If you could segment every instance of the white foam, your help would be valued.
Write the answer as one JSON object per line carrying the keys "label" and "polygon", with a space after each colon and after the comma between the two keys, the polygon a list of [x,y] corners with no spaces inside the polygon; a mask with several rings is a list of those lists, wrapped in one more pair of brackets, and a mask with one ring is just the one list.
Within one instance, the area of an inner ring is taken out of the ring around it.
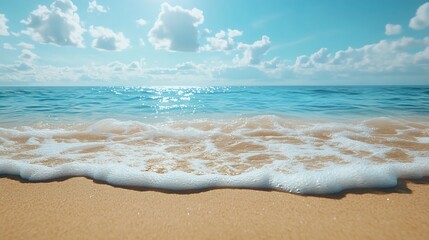
{"label": "white foam", "polygon": [[346,189],[391,187],[396,186],[398,178],[414,179],[429,176],[429,164],[399,164],[364,166],[360,165],[332,167],[323,171],[303,171],[298,173],[287,175],[264,169],[254,171],[235,176],[231,176],[215,174],[198,175],[177,171],[161,174],[150,172],[142,172],[132,168],[116,164],[96,165],[92,164],[70,163],[55,167],[49,167],[13,161],[0,160],[0,175],[15,175],[27,180],[36,182],[49,180],[64,177],[82,176],[106,182],[115,186],[138,187],[172,190],[191,190],[217,188],[237,188],[270,189],[302,194],[326,194],[339,192]]}
{"label": "white foam", "polygon": [[[429,176],[429,136],[421,133],[429,129],[427,123],[420,123],[419,129],[413,129],[410,121],[400,124],[390,119],[386,120],[386,124],[395,123],[399,129],[408,129],[407,131],[378,134],[374,123],[383,125],[383,119],[370,120],[361,122],[321,122],[297,121],[271,116],[254,117],[221,121],[201,120],[152,124],[133,121],[124,122],[113,119],[107,119],[85,126],[80,125],[64,127],[58,126],[42,127],[38,126],[10,129],[0,128],[0,175],[17,175],[29,181],[44,181],[62,177],[84,176],[119,186],[142,187],[175,190],[187,190],[222,187],[271,189],[304,194],[322,194],[338,192],[345,189],[356,188],[391,187],[396,185],[398,178],[418,178]],[[397,145],[403,138],[409,141],[415,140],[415,145],[409,144]],[[389,158],[389,153],[397,153],[396,158]]]}

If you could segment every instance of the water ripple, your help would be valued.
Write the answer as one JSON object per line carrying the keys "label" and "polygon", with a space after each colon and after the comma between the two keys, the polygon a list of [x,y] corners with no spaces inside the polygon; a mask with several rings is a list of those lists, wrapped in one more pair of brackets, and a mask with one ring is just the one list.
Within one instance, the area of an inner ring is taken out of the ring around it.
{"label": "water ripple", "polygon": [[54,121],[50,116],[55,114],[55,121],[95,120],[110,117],[138,120],[143,118],[156,119],[204,118],[211,117],[206,114],[213,114],[217,116],[234,116],[271,114],[312,118],[340,118],[363,117],[398,116],[429,116],[429,87],[385,87],[204,87],[166,87],[144,88],[115,87],[0,87],[0,124],[6,124],[16,122]]}

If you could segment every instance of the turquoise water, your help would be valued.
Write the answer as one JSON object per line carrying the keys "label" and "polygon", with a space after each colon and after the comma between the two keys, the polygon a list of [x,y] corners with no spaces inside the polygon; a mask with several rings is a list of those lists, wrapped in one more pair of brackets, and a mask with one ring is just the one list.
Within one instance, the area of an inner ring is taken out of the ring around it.
{"label": "turquoise water", "polygon": [[47,181],[63,177],[83,176],[103,181],[113,185],[175,190],[189,190],[226,187],[271,189],[302,194],[321,194],[332,193],[352,188],[395,187],[398,178],[411,179],[429,176],[429,87],[241,87],[175,88],[35,87],[17,88],[0,88],[0,176],[15,175],[30,181]]}
{"label": "turquoise water", "polygon": [[371,117],[429,117],[429,87],[384,87],[222,87],[200,88],[115,88],[93,87],[32,87],[0,88],[0,124],[9,125],[26,123],[30,124],[39,121],[53,122],[86,121],[100,120],[106,118],[143,121],[158,120],[175,120],[183,118],[232,117],[242,116],[273,115],[289,117],[340,119]]}

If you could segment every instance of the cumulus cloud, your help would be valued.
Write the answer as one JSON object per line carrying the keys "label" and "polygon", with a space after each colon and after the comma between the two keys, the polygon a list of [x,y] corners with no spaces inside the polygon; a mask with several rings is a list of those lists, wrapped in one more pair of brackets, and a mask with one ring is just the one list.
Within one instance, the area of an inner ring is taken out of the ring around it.
{"label": "cumulus cloud", "polygon": [[32,44],[27,43],[23,42],[21,42],[16,45],[22,48],[30,49],[34,49],[34,45]]}
{"label": "cumulus cloud", "polygon": [[126,70],[129,71],[142,71],[145,64],[144,59],[142,59],[138,61],[133,61],[127,65],[126,66]]}
{"label": "cumulus cloud", "polygon": [[18,62],[12,66],[15,71],[22,72],[33,70],[34,68],[32,64],[33,63],[27,62]]}
{"label": "cumulus cloud", "polygon": [[200,33],[200,37],[206,38],[207,36],[208,38],[211,33],[211,30],[207,28],[206,28],[204,29],[203,30],[198,33]]}
{"label": "cumulus cloud", "polygon": [[145,26],[147,23],[148,22],[144,19],[141,18],[136,20],[136,24],[139,26]]}
{"label": "cumulus cloud", "polygon": [[181,63],[176,65],[176,69],[181,70],[193,70],[198,68],[198,67],[195,63],[191,62],[183,62],[185,63]]}
{"label": "cumulus cloud", "polygon": [[25,77],[27,72],[34,69],[31,63],[29,63],[20,61],[13,64],[0,64],[0,73],[2,74],[3,78],[2,80],[8,79],[13,80],[23,81]]}
{"label": "cumulus cloud", "polygon": [[107,11],[107,10],[104,6],[97,4],[96,0],[92,0],[94,1],[90,1],[88,5],[88,12],[93,12],[97,11],[101,13],[106,13]]}
{"label": "cumulus cloud", "polygon": [[8,20],[4,14],[0,14],[0,36],[7,36],[9,35],[8,28],[7,24]]}
{"label": "cumulus cloud", "polygon": [[239,81],[240,80],[246,80],[246,83],[249,84],[249,81],[267,79],[267,74],[260,68],[255,66],[249,65],[247,66],[222,66],[217,68],[213,70],[213,76],[216,78]]}
{"label": "cumulus cloud", "polygon": [[401,25],[393,24],[386,24],[385,29],[385,34],[388,35],[395,35],[400,34],[402,30],[402,26]]}
{"label": "cumulus cloud", "polygon": [[99,50],[110,51],[121,51],[129,47],[130,43],[129,39],[126,38],[122,32],[115,33],[110,29],[102,27],[97,27],[91,26],[89,30],[90,35],[95,39],[92,42],[92,47]]}
{"label": "cumulus cloud", "polygon": [[33,62],[40,57],[33,52],[27,49],[22,49],[20,54],[16,62],[12,64],[0,64],[0,73],[4,79],[21,81],[25,81],[25,80],[33,82],[34,78],[34,66]]}
{"label": "cumulus cloud", "polygon": [[20,56],[19,54],[19,59],[23,61],[23,62],[27,62],[27,63],[31,62],[35,61],[34,60],[39,58],[40,57],[31,51],[27,49],[23,49],[21,52]]}
{"label": "cumulus cloud", "polygon": [[270,38],[266,36],[262,36],[262,39],[254,42],[253,44],[249,44],[239,43],[238,48],[238,49],[243,50],[243,54],[242,58],[237,58],[236,57],[235,62],[240,64],[243,65],[255,65],[260,64],[263,57],[267,53],[271,46]]}
{"label": "cumulus cloud", "polygon": [[115,61],[110,63],[106,65],[93,65],[89,67],[91,69],[85,68],[85,74],[94,79],[108,80],[109,79],[125,79],[129,77],[131,78],[137,76],[142,75],[143,68],[145,64],[143,59],[135,61],[128,63],[124,63],[119,61]]}
{"label": "cumulus cloud", "polygon": [[203,65],[196,64],[192,62],[186,62],[178,64],[177,64],[173,67],[158,67],[149,69],[145,72],[149,75],[156,76],[176,76],[180,75],[185,76],[190,76],[190,75],[194,77],[204,75],[204,79],[208,80],[209,76],[209,69],[208,69]]}
{"label": "cumulus cloud", "polygon": [[35,41],[46,44],[53,44],[59,46],[73,46],[84,47],[82,34],[86,31],[81,26],[79,15],[77,13],[77,8],[71,0],[56,0],[48,7],[40,4],[37,9],[31,12],[30,16],[26,19],[21,21],[27,27],[22,33],[30,36]]}
{"label": "cumulus cloud", "polygon": [[234,38],[237,37],[242,36],[243,32],[238,30],[233,29],[235,30],[228,29],[225,33],[223,30],[217,33],[212,37],[208,37],[207,40],[208,44],[203,47],[202,50],[209,51],[228,51],[234,49],[235,45],[236,45],[235,42]]}
{"label": "cumulus cloud", "polygon": [[173,51],[192,52],[197,51],[199,47],[198,40],[198,31],[197,26],[204,22],[203,12],[201,10],[194,8],[190,10],[177,6],[172,6],[167,3],[163,3],[161,6],[161,11],[154,25],[148,35],[150,43],[157,49],[161,49]]}
{"label": "cumulus cloud", "polygon": [[205,77],[203,78],[207,80],[211,77],[208,76],[211,74],[211,69],[207,65],[203,64],[196,64],[192,62],[186,62],[178,64],[175,66],[176,74],[183,75],[190,75],[199,76],[203,75]]}
{"label": "cumulus cloud", "polygon": [[3,43],[3,48],[7,50],[16,50],[16,48],[15,48],[9,43]]}
{"label": "cumulus cloud", "polygon": [[419,7],[417,10],[416,15],[410,20],[409,24],[410,28],[417,30],[423,29],[427,27],[429,27],[429,2],[427,2]]}
{"label": "cumulus cloud", "polygon": [[281,62],[279,58],[278,57],[274,57],[274,58],[268,61],[266,61],[262,62],[262,66],[266,69],[277,69],[281,64]]}
{"label": "cumulus cloud", "polygon": [[[404,37],[394,41],[383,40],[377,43],[366,45],[360,48],[350,48],[331,53],[324,47],[310,56],[305,55],[297,57],[294,65],[289,67],[294,71],[299,73],[310,74],[322,71],[337,73],[353,73],[357,72],[374,73],[405,72],[411,72],[419,70],[428,71],[427,63],[425,64],[429,59],[429,38],[417,39],[409,37]],[[417,50],[417,54],[413,52]]]}

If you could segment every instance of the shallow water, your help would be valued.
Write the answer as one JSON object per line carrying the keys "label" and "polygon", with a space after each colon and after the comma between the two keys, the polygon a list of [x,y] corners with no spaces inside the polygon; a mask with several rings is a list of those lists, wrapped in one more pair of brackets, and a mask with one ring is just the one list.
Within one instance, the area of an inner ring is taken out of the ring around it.
{"label": "shallow water", "polygon": [[183,119],[208,118],[245,117],[261,115],[275,115],[285,117],[300,117],[314,119],[338,119],[388,117],[429,117],[429,87],[394,87],[217,87],[199,88],[195,87],[159,88],[114,88],[68,87],[0,88],[0,126],[12,126],[16,124],[33,124],[39,121],[50,123],[61,123],[92,122],[108,118],[114,118],[119,120],[154,121],[161,121]]}
{"label": "shallow water", "polygon": [[300,193],[331,193],[351,188],[372,187],[390,187],[395,185],[398,178],[418,178],[429,175],[429,88],[417,87],[224,87],[220,88],[0,88],[0,174],[19,175],[27,180],[38,181],[67,176],[86,176],[116,185],[149,187],[175,190],[221,187],[264,188]]}

